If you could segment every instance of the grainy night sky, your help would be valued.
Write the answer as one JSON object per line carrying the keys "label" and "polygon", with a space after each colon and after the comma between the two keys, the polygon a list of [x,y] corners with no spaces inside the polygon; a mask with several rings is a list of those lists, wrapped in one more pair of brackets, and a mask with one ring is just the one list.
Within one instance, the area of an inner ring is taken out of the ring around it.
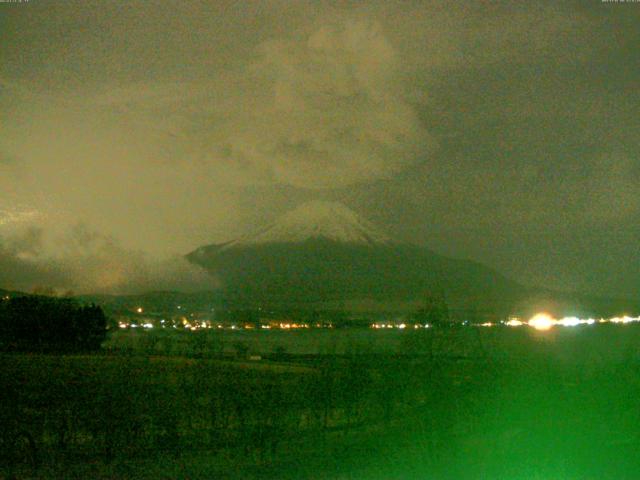
{"label": "grainy night sky", "polygon": [[29,289],[38,286],[100,291],[123,291],[161,287],[198,288],[211,283],[178,258],[199,245],[229,240],[310,199],[339,200],[387,230],[395,238],[426,245],[440,253],[479,260],[522,282],[613,295],[637,295],[640,290],[640,3],[580,2],[471,2],[167,1],[91,1],[25,0],[21,3],[0,2],[0,287]]}

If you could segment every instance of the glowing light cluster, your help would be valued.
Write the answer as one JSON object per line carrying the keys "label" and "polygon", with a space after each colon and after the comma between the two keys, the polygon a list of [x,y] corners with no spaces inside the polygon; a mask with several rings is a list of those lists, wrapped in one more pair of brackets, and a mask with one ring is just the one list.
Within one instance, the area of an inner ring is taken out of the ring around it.
{"label": "glowing light cluster", "polygon": [[523,325],[523,322],[517,319],[509,319],[505,324],[508,326],[514,327],[518,327]]}
{"label": "glowing light cluster", "polygon": [[608,320],[612,323],[620,323],[625,324],[634,322],[638,322],[640,321],[640,317],[636,317],[625,316],[621,317],[615,317]]}
{"label": "glowing light cluster", "polygon": [[545,313],[539,313],[534,316],[526,323],[516,319],[511,319],[504,324],[513,327],[527,325],[537,330],[544,331],[548,330],[555,326],[568,327],[574,327],[582,325],[592,325],[596,323],[603,323],[626,324],[636,322],[640,322],[640,317],[632,317],[628,316],[616,317],[609,319],[602,319],[596,320],[592,318],[583,319],[573,316],[556,319]]}
{"label": "glowing light cluster", "polygon": [[576,317],[566,317],[556,322],[559,325],[567,327],[571,327],[579,325],[582,323],[580,319]]}
{"label": "glowing light cluster", "polygon": [[309,328],[308,324],[304,323],[292,323],[286,322],[288,323],[280,323],[277,325],[277,329],[278,328],[286,330],[292,329]]}
{"label": "glowing light cluster", "polygon": [[[400,324],[392,323],[374,323],[370,325],[370,328],[375,329],[398,329],[403,330],[411,327],[411,325],[406,323],[398,323]],[[413,324],[413,329],[430,328],[430,324]]]}
{"label": "glowing light cluster", "polygon": [[528,321],[528,325],[538,330],[548,330],[555,325],[556,325],[557,321],[547,314],[542,313],[534,316]]}

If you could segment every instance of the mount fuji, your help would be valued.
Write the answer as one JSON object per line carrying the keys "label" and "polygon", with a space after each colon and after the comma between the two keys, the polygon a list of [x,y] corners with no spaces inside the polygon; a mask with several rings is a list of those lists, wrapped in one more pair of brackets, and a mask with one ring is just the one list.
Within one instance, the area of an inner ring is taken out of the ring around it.
{"label": "mount fuji", "polygon": [[477,262],[446,257],[425,247],[396,240],[375,225],[340,203],[315,201],[301,205],[255,232],[221,244],[212,244],[198,248],[186,256],[189,261],[202,267],[221,281],[222,286],[219,292],[229,305],[267,305],[275,307],[380,311],[410,311],[420,305],[427,293],[443,293],[452,310],[479,312],[488,317],[503,316],[543,306],[556,311],[600,311],[599,303],[585,296],[559,293],[540,288],[525,287],[489,267]]}
{"label": "mount fuji", "polygon": [[315,201],[300,206],[255,232],[225,243],[203,246],[188,254],[187,259],[217,276],[223,284],[223,294],[229,301],[242,303],[333,308],[354,308],[395,309],[412,308],[430,291],[444,292],[450,305],[502,311],[510,310],[514,301],[525,293],[525,288],[488,267],[475,262],[444,257],[426,248],[395,240],[381,229],[340,203]]}

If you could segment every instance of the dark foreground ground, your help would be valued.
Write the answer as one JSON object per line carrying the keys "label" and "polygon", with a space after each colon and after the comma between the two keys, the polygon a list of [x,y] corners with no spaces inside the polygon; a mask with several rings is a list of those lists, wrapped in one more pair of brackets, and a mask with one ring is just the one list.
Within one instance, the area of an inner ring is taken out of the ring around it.
{"label": "dark foreground ground", "polygon": [[637,330],[603,326],[609,330],[585,330],[565,338],[556,334],[498,333],[509,350],[487,341],[465,346],[466,355],[454,355],[447,344],[462,341],[450,332],[435,338],[411,332],[393,353],[358,348],[341,355],[286,356],[282,353],[256,361],[145,355],[140,351],[81,356],[9,355],[0,356],[0,437],[0,475],[5,478],[258,479],[599,479],[640,479],[640,357],[634,341]]}

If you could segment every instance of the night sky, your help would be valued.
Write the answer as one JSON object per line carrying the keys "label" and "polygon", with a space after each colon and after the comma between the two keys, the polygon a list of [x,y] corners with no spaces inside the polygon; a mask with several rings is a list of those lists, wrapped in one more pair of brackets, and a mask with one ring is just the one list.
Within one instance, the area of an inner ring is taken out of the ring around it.
{"label": "night sky", "polygon": [[442,254],[478,260],[523,283],[616,296],[637,296],[640,286],[640,3],[582,2],[459,2],[179,1],[91,1],[25,0],[21,3],[0,3],[0,287],[30,290],[44,286],[81,291],[123,292],[156,288],[207,288],[216,283],[180,258],[200,245],[230,240],[309,200],[320,199],[340,201],[402,240],[423,244]]}

